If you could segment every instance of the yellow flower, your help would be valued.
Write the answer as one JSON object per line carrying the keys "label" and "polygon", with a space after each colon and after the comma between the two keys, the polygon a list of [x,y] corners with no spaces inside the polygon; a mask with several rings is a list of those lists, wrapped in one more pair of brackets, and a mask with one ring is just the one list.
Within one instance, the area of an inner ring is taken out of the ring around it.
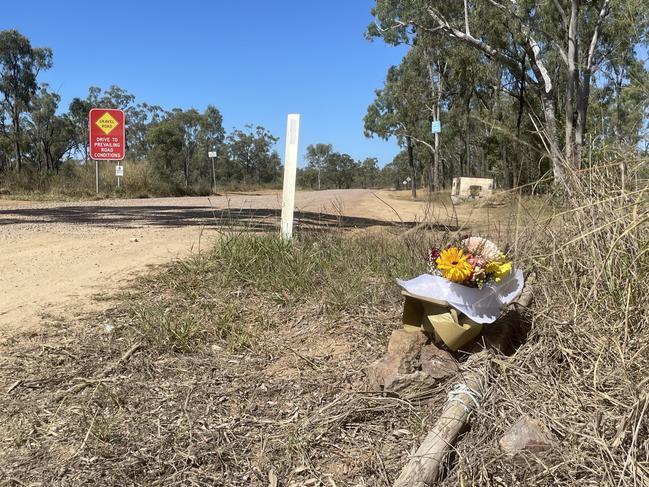
{"label": "yellow flower", "polygon": [[467,260],[467,257],[462,250],[456,247],[451,247],[441,251],[439,256],[436,260],[437,267],[441,272],[443,277],[454,282],[462,282],[468,280],[472,274],[473,268]]}
{"label": "yellow flower", "polygon": [[487,264],[486,269],[486,273],[494,278],[497,283],[510,272],[512,268],[512,261],[506,261],[503,254],[500,261],[493,261]]}

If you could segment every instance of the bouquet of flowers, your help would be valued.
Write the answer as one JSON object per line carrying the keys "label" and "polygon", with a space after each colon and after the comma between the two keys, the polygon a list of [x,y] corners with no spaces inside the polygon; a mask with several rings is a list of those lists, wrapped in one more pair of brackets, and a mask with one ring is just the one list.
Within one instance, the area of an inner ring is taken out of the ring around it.
{"label": "bouquet of flowers", "polygon": [[454,244],[449,244],[446,248],[440,249],[433,246],[427,253],[426,258],[430,274],[442,277],[452,282],[475,288],[482,288],[485,283],[492,281],[498,283],[512,271],[512,264],[493,242],[481,237],[473,237],[469,236]]}

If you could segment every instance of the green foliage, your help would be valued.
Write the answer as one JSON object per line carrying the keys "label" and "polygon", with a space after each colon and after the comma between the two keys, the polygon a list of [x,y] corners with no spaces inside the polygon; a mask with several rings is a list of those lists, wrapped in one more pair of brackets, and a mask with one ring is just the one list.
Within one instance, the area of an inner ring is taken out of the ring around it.
{"label": "green foliage", "polygon": [[245,182],[268,183],[278,180],[281,174],[281,160],[277,152],[272,149],[278,139],[260,125],[255,127],[248,125],[245,130],[234,130],[227,138],[228,159],[226,163],[231,174],[240,174],[239,178]]}
{"label": "green foliage", "polygon": [[[39,70],[51,67],[52,50],[32,48],[27,38],[12,30],[0,32],[0,103],[0,180],[5,189],[24,191],[32,190],[81,195],[93,185],[85,186],[87,169],[78,167],[76,161],[89,162],[88,113],[94,107],[121,109],[125,112],[127,163],[135,161],[141,162],[139,174],[148,176],[131,178],[131,189],[136,188],[144,194],[182,194],[205,193],[214,183],[231,187],[239,183],[263,185],[277,183],[281,175],[281,161],[274,147],[278,139],[261,126],[232,131],[226,141],[222,115],[215,106],[209,104],[202,113],[195,109],[165,111],[159,106],[137,101],[133,94],[115,84],[105,89],[94,86],[89,87],[87,96],[72,99],[67,113],[59,114],[60,95],[50,92],[47,84],[37,88],[36,80]],[[72,177],[79,177],[81,186],[74,192],[68,186]],[[25,177],[17,177],[11,172],[20,170],[25,164],[27,168]],[[218,157],[214,164],[208,157],[208,151],[217,151]],[[64,166],[70,166],[59,178],[48,174],[59,173]],[[147,188],[140,187],[144,181],[152,185]],[[134,194],[128,188],[123,194]]]}
{"label": "green foliage", "polygon": [[403,242],[389,237],[365,236],[352,237],[334,234],[300,234],[296,239],[286,241],[275,235],[234,234],[225,236],[218,242],[208,260],[208,271],[218,276],[219,283],[245,287],[258,292],[270,293],[281,303],[296,303],[315,300],[333,310],[364,304],[376,304],[394,298],[394,279],[409,274],[422,263],[420,249],[405,247]]}
{"label": "green foliage", "polygon": [[376,158],[367,158],[363,161],[357,161],[347,154],[336,152],[331,144],[323,144],[308,145],[306,152],[307,167],[298,170],[298,184],[303,187],[307,187],[312,189],[361,187],[365,188],[386,186]]}
{"label": "green foliage", "polygon": [[68,115],[59,116],[55,114],[61,98],[58,94],[49,92],[49,85],[43,84],[33,98],[30,113],[30,118],[27,122],[28,134],[31,142],[30,147],[32,151],[31,159],[36,161],[40,173],[44,165],[47,170],[59,171],[64,155],[70,151],[76,144],[75,129],[74,123]]}
{"label": "green foliage", "polygon": [[[367,134],[383,137],[396,136],[402,142],[409,137],[415,146],[411,164],[422,173],[431,167],[430,130],[424,123],[439,108],[443,127],[441,138],[441,164],[436,170],[446,184],[455,176],[494,176],[502,186],[514,186],[532,182],[551,172],[557,181],[566,182],[566,172],[585,164],[587,151],[582,149],[594,139],[601,146],[614,146],[619,150],[636,150],[646,131],[646,119],[649,102],[646,65],[640,56],[646,50],[649,28],[649,4],[640,0],[579,2],[563,0],[541,3],[529,0],[515,2],[416,0],[378,0],[372,11],[376,21],[368,27],[367,38],[380,38],[390,44],[407,44],[411,47],[401,64],[389,70],[385,85],[369,108],[365,121]],[[412,100],[421,100],[413,108]]]}
{"label": "green foliage", "polygon": [[47,48],[32,48],[28,39],[15,30],[0,31],[0,66],[2,70],[0,78],[0,89],[3,127],[5,118],[8,116],[11,122],[10,136],[14,146],[15,168],[20,171],[22,163],[22,146],[24,142],[21,129],[21,115],[28,110],[37,89],[36,79],[39,70],[51,68],[52,62],[52,51]]}

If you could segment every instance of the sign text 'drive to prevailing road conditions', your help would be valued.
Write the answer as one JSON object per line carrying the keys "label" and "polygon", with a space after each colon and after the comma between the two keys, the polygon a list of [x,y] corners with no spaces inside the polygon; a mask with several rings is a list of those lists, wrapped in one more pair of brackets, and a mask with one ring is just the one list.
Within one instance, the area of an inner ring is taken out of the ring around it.
{"label": "sign text 'drive to prevailing road conditions'", "polygon": [[125,119],[123,110],[94,108],[90,112],[89,116],[90,150],[92,160],[111,160],[118,161],[124,159],[125,153]]}

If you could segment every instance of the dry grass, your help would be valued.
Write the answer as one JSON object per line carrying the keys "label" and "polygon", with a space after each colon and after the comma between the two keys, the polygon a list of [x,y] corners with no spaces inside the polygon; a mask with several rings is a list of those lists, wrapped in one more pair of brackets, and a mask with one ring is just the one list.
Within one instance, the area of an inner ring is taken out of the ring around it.
{"label": "dry grass", "polygon": [[[491,389],[470,431],[459,444],[457,452],[458,464],[450,472],[445,485],[544,485],[647,486],[649,480],[649,308],[649,190],[640,188],[621,192],[615,164],[583,172],[570,208],[556,212],[550,220],[525,222],[526,234],[535,237],[520,240],[519,252],[537,271],[540,280],[533,307],[533,327],[528,342],[511,357],[492,361]],[[548,454],[510,459],[499,450],[497,440],[524,413],[545,423],[555,437],[556,445]]]}
{"label": "dry grass", "polygon": [[[277,478],[280,485],[389,486],[441,411],[449,383],[442,383],[424,398],[389,397],[367,392],[363,367],[383,354],[390,331],[399,326],[400,301],[393,279],[421,271],[421,250],[431,240],[444,241],[448,233],[422,226],[402,237],[371,233],[303,235],[291,245],[269,236],[227,234],[212,253],[181,262],[145,279],[123,296],[124,306],[85,322],[17,340],[4,346],[0,358],[0,485],[272,485]],[[489,394],[446,469],[445,485],[561,485],[644,486],[649,478],[648,322],[649,254],[647,193],[617,190],[609,174],[593,170],[570,207],[551,208],[551,199],[514,199],[511,222],[488,226],[501,244],[507,241],[526,269],[536,271],[539,281],[529,339],[512,357],[498,356],[491,361]],[[508,458],[498,450],[497,438],[524,413],[545,423],[557,439],[549,454]]]}
{"label": "dry grass", "polygon": [[226,235],[210,255],[199,255],[146,278],[123,297],[126,307],[85,323],[24,338],[5,347],[0,365],[0,419],[4,427],[0,436],[0,486],[43,482],[48,485],[267,485],[274,474],[286,485],[344,485],[352,481],[360,485],[387,485],[400,468],[404,456],[442,404],[386,397],[367,391],[362,367],[381,355],[388,335],[398,323],[398,293],[393,285],[394,276],[408,272],[417,258],[392,237],[325,235],[306,235],[290,244],[271,236]]}

